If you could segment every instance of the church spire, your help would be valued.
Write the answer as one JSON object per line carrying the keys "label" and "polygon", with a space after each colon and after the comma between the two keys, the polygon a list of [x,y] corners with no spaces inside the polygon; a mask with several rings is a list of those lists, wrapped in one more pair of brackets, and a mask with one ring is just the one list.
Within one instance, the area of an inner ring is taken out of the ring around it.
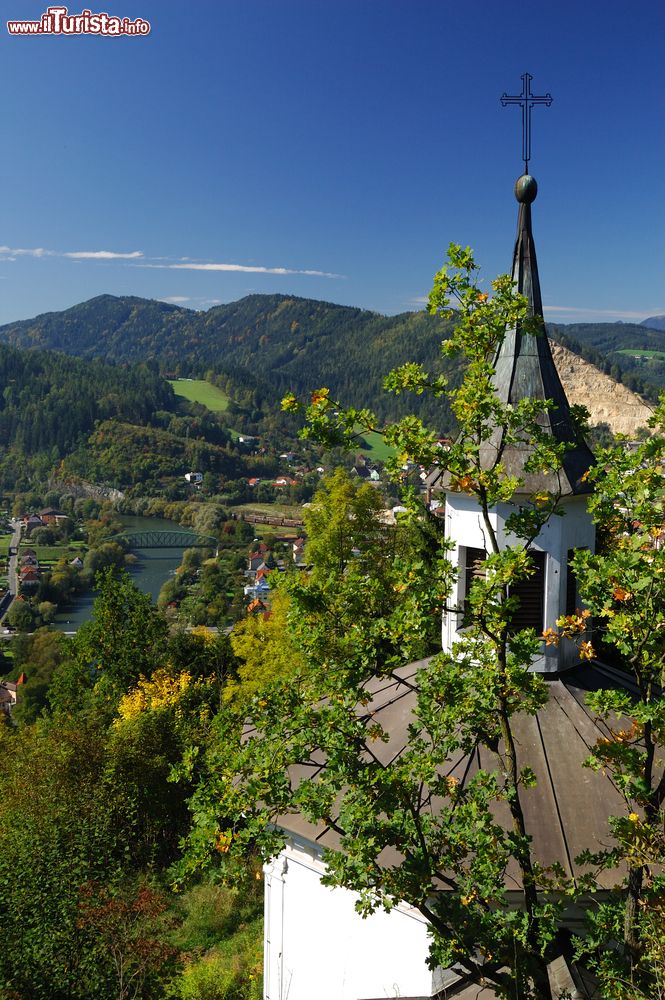
{"label": "church spire", "polygon": [[545,328],[536,255],[531,222],[531,206],[537,195],[537,184],[532,176],[525,174],[516,181],[515,194],[519,205],[517,235],[513,258],[512,277],[517,290],[527,298],[529,321],[507,330],[493,360],[495,390],[503,403],[515,403],[525,398],[553,401],[554,407],[542,414],[540,422],[556,441],[574,445],[565,452],[562,469],[555,473],[524,473],[524,465],[533,449],[528,443],[504,447],[500,430],[487,443],[481,456],[484,464],[493,464],[500,448],[502,452],[501,461],[509,475],[518,475],[524,482],[519,492],[535,492],[543,490],[564,495],[578,494],[589,491],[583,477],[593,462],[593,454],[577,434],[572,421],[569,404],[555,366]]}

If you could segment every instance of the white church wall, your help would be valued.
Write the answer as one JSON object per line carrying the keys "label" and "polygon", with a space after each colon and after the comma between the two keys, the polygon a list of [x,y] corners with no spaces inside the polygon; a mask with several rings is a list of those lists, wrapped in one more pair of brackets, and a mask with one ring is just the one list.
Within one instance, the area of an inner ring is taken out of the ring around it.
{"label": "white church wall", "polygon": [[[569,550],[584,547],[594,549],[594,529],[586,509],[586,497],[570,497],[561,502],[562,516],[552,516],[531,547],[546,553],[545,574],[544,627],[553,627],[557,618],[566,611],[567,563]],[[464,598],[464,579],[465,551],[468,547],[489,550],[484,522],[477,501],[466,494],[448,493],[446,499],[446,536],[456,544],[451,556],[454,565],[460,570],[453,594],[454,603],[461,608]],[[557,671],[574,665],[579,660],[573,643],[563,643],[558,647],[543,644],[540,655],[531,666],[543,672]],[[505,522],[514,508],[509,504],[501,504],[491,513],[490,520],[500,545],[510,544],[517,541],[505,531]],[[458,632],[459,618],[457,614],[450,613],[444,616],[442,624],[442,648],[450,653],[453,643],[461,638]]]}
{"label": "white church wall", "polygon": [[348,890],[323,886],[320,881],[324,868],[315,846],[305,841],[293,840],[265,870],[266,886],[264,1000],[366,1000],[387,997],[430,997],[432,992],[432,975],[426,965],[428,949],[427,924],[420,914],[403,904],[388,913],[380,911],[364,919],[353,909],[357,896]]}

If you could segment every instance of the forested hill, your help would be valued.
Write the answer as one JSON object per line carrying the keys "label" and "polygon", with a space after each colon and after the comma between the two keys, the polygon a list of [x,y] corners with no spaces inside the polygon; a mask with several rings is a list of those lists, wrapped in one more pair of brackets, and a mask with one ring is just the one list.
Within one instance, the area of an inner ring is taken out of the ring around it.
{"label": "forested hill", "polygon": [[[24,350],[0,343],[0,490],[24,489],[53,477],[73,475],[122,488],[145,482],[157,486],[172,483],[184,483],[183,474],[193,468],[231,478],[253,474],[248,465],[259,460],[239,454],[221,414],[215,414],[176,396],[153,362],[119,365],[100,359],[73,358],[57,351]],[[232,419],[241,421],[246,413],[236,404]]]}
{"label": "forested hill", "polygon": [[665,315],[657,315],[644,320],[640,325],[644,327],[648,327],[654,330],[661,331],[665,331]]}
{"label": "forested hill", "polygon": [[31,319],[10,324],[0,327],[0,340],[18,347],[50,349],[81,357],[106,357],[115,361],[140,361],[160,355],[160,340],[167,344],[174,342],[183,322],[197,314],[166,303],[134,297],[118,297],[110,295],[102,295],[62,311],[46,313]]}
{"label": "forested hill", "polygon": [[49,451],[58,458],[75,449],[91,433],[98,420],[118,420],[136,424],[148,423],[156,411],[175,409],[175,401],[171,388],[157,373],[145,364],[128,367],[120,367],[98,359],[89,361],[64,356],[59,352],[22,351],[0,343],[0,442],[5,449],[16,449],[27,454]]}
{"label": "forested hill", "polygon": [[662,351],[665,347],[665,337],[662,331],[641,325],[628,323],[596,324],[583,323],[585,324],[548,324],[548,330],[558,339],[566,337],[581,345],[597,351],[605,356],[627,349],[640,349]]}
{"label": "forested hill", "polygon": [[104,295],[66,310],[0,327],[0,340],[25,348],[51,348],[82,357],[100,356],[120,362],[156,359],[162,371],[183,376],[202,374],[212,370],[247,374],[258,383],[268,383],[276,401],[287,390],[305,391],[325,384],[349,405],[381,405],[383,379],[389,370],[408,359],[431,365],[438,363],[438,347],[450,328],[440,320],[418,312],[393,317],[319,301],[279,295],[254,295],[201,313],[138,298],[120,298]]}
{"label": "forested hill", "polygon": [[[392,368],[406,360],[420,361],[430,369],[440,365],[439,345],[450,329],[444,322],[420,312],[388,317],[366,310],[285,295],[254,295],[200,313],[151,300],[103,295],[59,313],[52,313],[0,327],[0,340],[23,347],[51,348],[82,357],[102,356],[120,362],[156,359],[162,371],[182,375],[202,375],[210,370],[243,370],[259,381],[268,381],[277,396],[288,390],[300,392],[326,385],[348,405],[370,405],[378,408],[381,416],[396,415],[404,406],[388,402],[381,390],[383,377]],[[551,334],[571,349],[638,391],[644,391],[643,380],[665,387],[665,358],[634,358],[631,349],[660,350],[663,336],[660,332],[628,324],[587,324],[550,327]]]}

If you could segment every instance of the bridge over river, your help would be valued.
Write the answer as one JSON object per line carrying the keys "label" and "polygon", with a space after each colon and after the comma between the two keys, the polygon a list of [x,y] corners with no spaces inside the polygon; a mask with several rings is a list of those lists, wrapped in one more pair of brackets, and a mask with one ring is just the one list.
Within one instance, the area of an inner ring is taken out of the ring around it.
{"label": "bridge over river", "polygon": [[[188,548],[207,549],[212,553],[217,553],[218,539],[212,536],[161,517],[134,515],[120,515],[121,525],[114,538],[138,557],[128,569],[134,584],[156,602],[161,588],[166,581],[172,577],[182,560],[183,550]],[[95,594],[93,590],[76,596],[70,605],[61,607],[56,616],[56,627],[66,632],[77,629],[91,618]]]}
{"label": "bridge over river", "polygon": [[156,529],[121,533],[108,540],[126,544],[129,549],[181,548],[213,548],[217,553],[218,539],[214,536],[207,535],[192,531],[182,531],[167,529]]}

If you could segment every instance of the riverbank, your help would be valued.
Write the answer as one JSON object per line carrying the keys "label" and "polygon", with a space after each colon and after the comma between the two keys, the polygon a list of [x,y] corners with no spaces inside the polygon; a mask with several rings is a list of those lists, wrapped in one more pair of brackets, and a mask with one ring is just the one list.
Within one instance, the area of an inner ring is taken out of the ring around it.
{"label": "riverbank", "polygon": [[[182,559],[183,547],[154,549],[150,548],[130,550],[135,560],[127,569],[135,585],[143,592],[150,595],[152,600],[156,602],[162,585],[173,576]],[[96,591],[88,590],[60,608],[54,618],[54,626],[61,631],[75,631],[85,622],[90,619]],[[180,526],[177,522],[162,518],[127,515],[119,515],[118,519],[127,533],[154,531],[180,530]]]}

